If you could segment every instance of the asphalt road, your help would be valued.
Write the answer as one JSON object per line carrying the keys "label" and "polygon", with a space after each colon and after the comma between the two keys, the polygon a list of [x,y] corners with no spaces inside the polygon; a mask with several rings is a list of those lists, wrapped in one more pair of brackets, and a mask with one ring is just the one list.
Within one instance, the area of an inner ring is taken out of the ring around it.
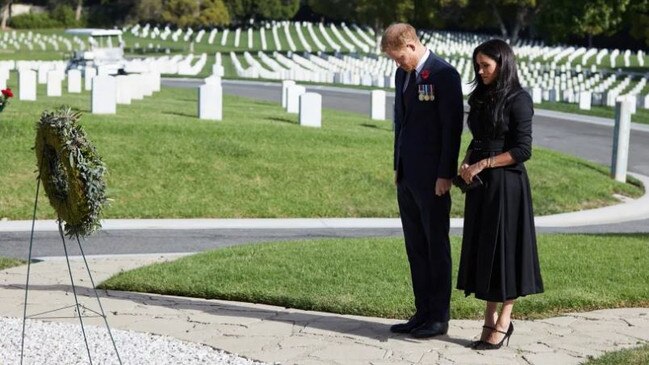
{"label": "asphalt road", "polygon": [[[402,236],[400,229],[277,229],[229,230],[140,230],[102,231],[83,242],[85,255],[190,252],[255,242],[317,238],[324,237]],[[612,143],[612,127],[581,123],[537,115],[534,120],[534,144],[574,155],[604,165],[610,164]],[[315,91],[323,94],[323,107],[365,114],[369,114],[369,90],[345,90],[338,88],[318,86],[307,86],[307,91]],[[235,81],[223,81],[224,93],[281,103],[280,85],[273,83],[254,83]],[[649,176],[649,132],[633,130],[631,134],[629,161],[629,171]],[[567,228],[542,228],[538,232],[595,233],[628,233],[649,232],[649,220],[610,225],[603,225]],[[10,232],[0,234],[0,256],[26,258],[28,254],[29,232]],[[57,232],[36,232],[34,238],[33,257],[56,256],[64,255],[61,240]],[[168,87],[197,87],[201,81],[167,80],[162,83]],[[392,118],[392,98],[388,97],[386,113],[388,119]],[[70,255],[79,254],[75,242],[68,242]],[[459,234],[460,230],[454,229],[452,234]]]}

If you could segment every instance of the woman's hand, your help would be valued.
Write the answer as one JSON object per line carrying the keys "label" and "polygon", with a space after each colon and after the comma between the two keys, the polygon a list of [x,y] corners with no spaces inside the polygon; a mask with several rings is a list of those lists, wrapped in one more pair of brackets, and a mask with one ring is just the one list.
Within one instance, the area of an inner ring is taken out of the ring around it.
{"label": "woman's hand", "polygon": [[464,181],[468,184],[472,182],[474,177],[482,171],[486,166],[485,160],[481,160],[471,165],[465,164],[460,165],[460,175]]}

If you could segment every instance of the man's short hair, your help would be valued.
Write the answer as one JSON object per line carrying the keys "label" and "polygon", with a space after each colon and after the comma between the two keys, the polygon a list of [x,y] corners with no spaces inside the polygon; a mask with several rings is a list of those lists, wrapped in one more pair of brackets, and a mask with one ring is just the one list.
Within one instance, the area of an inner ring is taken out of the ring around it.
{"label": "man's short hair", "polygon": [[406,23],[392,23],[384,32],[381,41],[381,49],[383,53],[392,50],[397,50],[405,47],[408,42],[414,42],[418,43],[420,42],[414,27]]}

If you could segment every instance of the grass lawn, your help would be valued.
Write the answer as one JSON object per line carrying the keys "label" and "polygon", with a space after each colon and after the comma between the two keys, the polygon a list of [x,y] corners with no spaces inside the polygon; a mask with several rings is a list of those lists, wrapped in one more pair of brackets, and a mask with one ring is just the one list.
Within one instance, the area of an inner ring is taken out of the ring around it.
{"label": "grass lawn", "polygon": [[[167,263],[157,264],[118,274],[100,285],[104,289],[122,290],[263,303],[302,309],[393,318],[408,318],[414,310],[408,265],[401,238],[361,238],[357,239],[327,239],[248,245],[209,251]],[[519,299],[514,312],[517,318],[543,318],[574,311],[586,311],[604,308],[649,306],[649,248],[649,235],[639,235],[539,235],[539,250],[545,293]],[[484,303],[472,297],[465,298],[462,291],[454,290],[451,305],[453,318],[481,318]],[[455,272],[459,261],[460,237],[451,237]]]}
{"label": "grass lawn", "polygon": [[[615,114],[615,108],[603,106],[592,106],[590,110],[580,110],[578,104],[574,104],[559,102],[544,102],[539,105],[539,109],[544,109],[570,113],[588,115],[607,118],[614,120]],[[637,123],[649,124],[649,109],[637,108],[637,112],[631,116],[631,121]]]}
{"label": "grass lawn", "polygon": [[649,344],[646,344],[640,347],[613,352],[608,353],[598,358],[587,361],[582,365],[644,365],[649,364]]}
{"label": "grass lawn", "polygon": [[14,259],[12,258],[0,257],[0,270],[2,270],[16,266],[19,266],[25,264],[26,262],[22,260]]}
{"label": "grass lawn", "polygon": [[[12,219],[31,219],[35,187],[34,126],[42,111],[66,103],[84,112],[81,122],[108,167],[107,184],[111,204],[105,211],[104,218],[279,217],[394,217],[398,215],[392,169],[393,132],[389,121],[372,121],[358,114],[328,110],[323,111],[323,129],[299,127],[296,115],[286,114],[278,103],[257,101],[226,95],[224,99],[224,119],[221,123],[196,119],[197,91],[165,88],[160,93],[127,106],[119,105],[117,115],[93,115],[89,113],[89,93],[46,99],[39,89],[39,101],[20,101],[14,99],[0,116],[0,194],[0,216]],[[563,154],[538,148],[529,164],[536,214],[546,214],[576,210],[615,203],[614,192],[629,196],[640,196],[641,188],[628,184],[620,184],[609,178],[607,169]],[[53,218],[53,212],[42,196],[37,213],[37,218]],[[462,215],[463,197],[454,190],[453,216]],[[584,185],[574,184],[580,181],[590,181]]]}

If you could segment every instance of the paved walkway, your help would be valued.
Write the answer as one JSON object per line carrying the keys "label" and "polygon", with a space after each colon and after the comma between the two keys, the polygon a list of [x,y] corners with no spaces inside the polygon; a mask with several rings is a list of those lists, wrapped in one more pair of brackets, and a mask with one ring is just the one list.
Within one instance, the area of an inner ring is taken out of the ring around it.
{"label": "paved walkway", "polygon": [[[509,347],[496,351],[473,351],[464,346],[481,330],[481,321],[452,319],[448,335],[426,340],[417,340],[404,336],[391,334],[388,329],[396,320],[296,310],[273,306],[215,300],[208,300],[125,292],[99,291],[112,328],[139,331],[171,336],[182,340],[205,344],[250,358],[272,363],[299,364],[579,364],[591,356],[597,357],[606,352],[637,346],[649,340],[649,308],[632,308],[568,314],[560,317],[534,321],[515,321],[515,331]],[[74,304],[70,290],[65,259],[53,258],[32,265],[28,313],[34,314]],[[26,270],[24,266],[0,271],[0,316],[22,317]],[[121,256],[89,257],[88,261],[97,283],[119,272],[152,263],[175,259],[179,255],[125,255]],[[72,265],[82,303],[90,309],[99,311],[80,258],[72,258]],[[49,314],[59,321],[78,323],[78,319],[72,318],[72,308]],[[100,318],[85,318],[87,324],[102,326]]]}

